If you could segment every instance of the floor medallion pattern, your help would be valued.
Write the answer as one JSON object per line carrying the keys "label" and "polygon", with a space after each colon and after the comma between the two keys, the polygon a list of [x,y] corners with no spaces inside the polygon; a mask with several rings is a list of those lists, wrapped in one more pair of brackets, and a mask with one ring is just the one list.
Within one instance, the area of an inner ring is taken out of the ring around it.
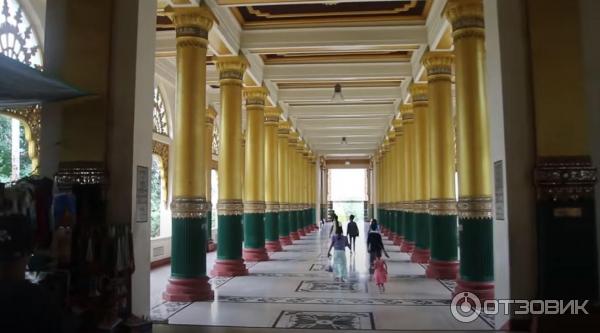
{"label": "floor medallion pattern", "polygon": [[307,292],[330,293],[367,293],[367,284],[359,282],[352,281],[348,282],[336,282],[314,281],[306,281],[302,280],[296,289],[296,292]]}
{"label": "floor medallion pattern", "polygon": [[371,312],[332,312],[310,311],[282,311],[280,315],[272,327],[277,328],[310,329],[345,330],[375,330],[373,316]]}

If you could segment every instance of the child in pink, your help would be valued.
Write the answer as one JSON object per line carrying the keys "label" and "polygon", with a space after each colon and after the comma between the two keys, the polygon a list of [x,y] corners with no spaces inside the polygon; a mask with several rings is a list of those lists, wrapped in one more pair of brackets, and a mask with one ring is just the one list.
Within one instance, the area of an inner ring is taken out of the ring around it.
{"label": "child in pink", "polygon": [[374,270],[374,278],[377,285],[380,291],[381,292],[385,292],[385,287],[384,285],[387,281],[388,268],[386,263],[382,258],[380,254],[376,259],[373,264]]}

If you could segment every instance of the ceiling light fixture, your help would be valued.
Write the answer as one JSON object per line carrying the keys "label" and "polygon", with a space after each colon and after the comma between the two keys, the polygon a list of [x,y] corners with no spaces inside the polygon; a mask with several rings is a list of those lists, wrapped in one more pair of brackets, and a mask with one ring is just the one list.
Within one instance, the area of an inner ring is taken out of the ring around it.
{"label": "ceiling light fixture", "polygon": [[342,88],[341,84],[337,83],[334,87],[334,92],[331,101],[334,102],[344,102],[344,98],[342,92]]}
{"label": "ceiling light fixture", "polygon": [[345,161],[345,165],[349,165],[352,163],[349,161]]}
{"label": "ceiling light fixture", "polygon": [[346,145],[348,142],[347,143],[347,139],[346,137],[342,137],[341,142],[342,145]]}

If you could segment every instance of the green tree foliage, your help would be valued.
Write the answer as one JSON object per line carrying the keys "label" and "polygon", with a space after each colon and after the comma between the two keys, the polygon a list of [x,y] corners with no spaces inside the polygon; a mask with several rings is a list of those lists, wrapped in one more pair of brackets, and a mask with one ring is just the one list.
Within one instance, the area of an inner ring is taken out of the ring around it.
{"label": "green tree foliage", "polygon": [[11,175],[12,160],[11,149],[11,118],[4,116],[0,115],[0,182],[6,182],[10,181]]}
{"label": "green tree foliage", "polygon": [[154,155],[152,159],[151,178],[151,236],[152,238],[160,236],[161,211],[162,199],[161,201],[162,182],[160,172],[160,165],[157,161],[156,157]]}

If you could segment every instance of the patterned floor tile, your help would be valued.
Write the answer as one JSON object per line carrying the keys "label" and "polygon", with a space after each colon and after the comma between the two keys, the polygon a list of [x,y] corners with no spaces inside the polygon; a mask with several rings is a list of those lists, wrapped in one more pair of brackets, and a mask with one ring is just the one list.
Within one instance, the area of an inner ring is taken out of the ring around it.
{"label": "patterned floor tile", "polygon": [[348,282],[335,282],[313,281],[302,281],[299,285],[296,290],[296,292],[304,292],[327,293],[367,293],[367,284],[365,283],[352,281]]}
{"label": "patterned floor tile", "polygon": [[279,317],[272,327],[277,328],[310,329],[345,330],[375,330],[373,316],[371,312],[331,312],[309,311],[282,311]]}
{"label": "patterned floor tile", "polygon": [[151,309],[150,320],[154,322],[163,322],[163,323],[167,322],[169,318],[175,314],[191,304],[191,302],[164,302]]}

